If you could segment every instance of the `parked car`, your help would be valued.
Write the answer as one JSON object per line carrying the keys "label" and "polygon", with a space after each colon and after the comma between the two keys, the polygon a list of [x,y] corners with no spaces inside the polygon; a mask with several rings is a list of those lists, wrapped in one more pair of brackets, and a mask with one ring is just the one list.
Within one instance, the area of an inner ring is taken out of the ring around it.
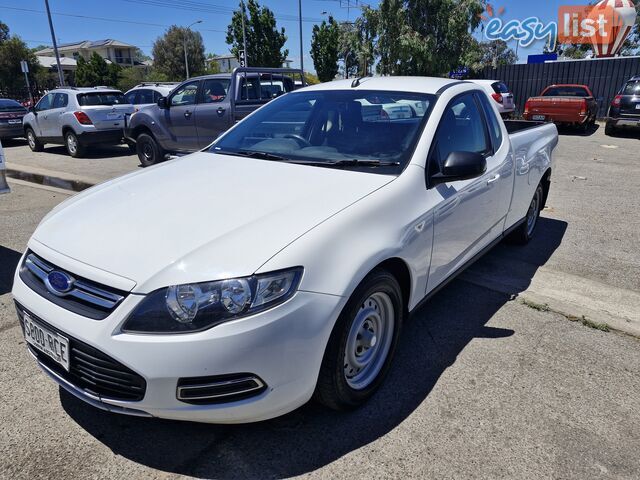
{"label": "parked car", "polygon": [[[283,415],[314,397],[331,408],[354,408],[369,399],[381,384],[391,364],[405,318],[479,256],[507,236],[522,244],[532,239],[548,193],[558,135],[553,123],[502,122],[494,102],[474,83],[419,77],[381,77],[323,83],[279,97],[230,129],[206,150],[93,187],[67,200],[44,218],[28,243],[14,278],[13,294],[28,347],[46,373],[68,391],[96,407],[125,414],[219,423],[252,422]],[[362,103],[380,95],[428,106],[423,116],[395,120],[366,120],[362,114]]]}
{"label": "parked car", "polygon": [[0,194],[6,193],[10,193],[10,188],[7,182],[6,177],[6,166],[3,148],[0,140]]}
{"label": "parked car", "polygon": [[23,119],[28,110],[15,100],[9,99],[0,99],[0,140],[20,137],[24,136],[23,123]]}
{"label": "parked car", "polygon": [[147,167],[164,159],[167,153],[183,153],[192,152],[207,146],[219,135],[239,120],[274,98],[294,90],[294,81],[291,75],[303,76],[300,70],[284,69],[238,68],[232,73],[225,73],[192,78],[184,82],[174,89],[168,97],[161,98],[156,106],[147,108],[136,113],[127,120],[125,135],[129,141],[136,144],[139,158],[142,165]]}
{"label": "parked car", "polygon": [[134,107],[128,102],[120,91],[105,87],[86,88],[65,87],[52,90],[39,101],[36,105],[24,118],[24,132],[32,151],[41,151],[46,143],[64,144],[72,158],[84,155],[87,146],[99,144],[118,144],[123,142],[124,115],[133,113]]}
{"label": "parked car", "polygon": [[157,104],[158,100],[162,97],[168,96],[175,87],[179,85],[179,82],[157,82],[153,83],[142,83],[125,92],[125,97],[129,103],[136,106],[135,112],[144,107]]}
{"label": "parked car", "polygon": [[579,127],[586,130],[595,123],[597,117],[598,105],[589,87],[585,85],[567,84],[552,85],[544,89],[540,96],[529,98],[526,103],[523,117],[527,120],[552,122],[559,124]]}
{"label": "parked car", "polygon": [[617,129],[623,127],[640,127],[640,76],[635,76],[625,83],[613,100],[609,109],[605,132],[608,136],[614,134]]}
{"label": "parked car", "polygon": [[509,87],[503,82],[499,80],[469,80],[472,82],[481,86],[492,99],[496,102],[498,110],[503,118],[509,118],[514,115],[515,107],[514,95],[510,91]]}

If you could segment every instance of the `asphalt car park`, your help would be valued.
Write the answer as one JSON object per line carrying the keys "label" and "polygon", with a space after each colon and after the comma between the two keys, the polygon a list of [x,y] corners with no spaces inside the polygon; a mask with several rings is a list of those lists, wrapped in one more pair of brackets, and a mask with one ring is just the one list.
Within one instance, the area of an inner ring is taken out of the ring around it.
{"label": "asphalt car park", "polygon": [[[523,250],[502,244],[431,300],[408,321],[390,377],[373,401],[353,413],[334,413],[311,403],[280,419],[247,426],[215,426],[123,417],[98,411],[68,395],[46,378],[26,351],[9,292],[15,267],[32,231],[46,213],[71,193],[10,180],[13,192],[0,198],[0,374],[4,388],[0,393],[0,476],[10,478],[40,478],[58,476],[170,478],[181,474],[204,478],[267,478],[303,475],[322,477],[521,478],[637,478],[640,413],[640,344],[632,329],[639,324],[640,254],[637,248],[640,169],[637,159],[640,137],[631,133],[608,138],[600,127],[585,134],[564,130],[556,154],[557,167],[537,238]],[[138,158],[122,146],[99,150],[84,159],[67,157],[62,147],[47,147],[44,152],[32,154],[25,143],[15,141],[4,146],[9,168],[38,171],[48,178],[74,179],[96,183],[139,168]]]}

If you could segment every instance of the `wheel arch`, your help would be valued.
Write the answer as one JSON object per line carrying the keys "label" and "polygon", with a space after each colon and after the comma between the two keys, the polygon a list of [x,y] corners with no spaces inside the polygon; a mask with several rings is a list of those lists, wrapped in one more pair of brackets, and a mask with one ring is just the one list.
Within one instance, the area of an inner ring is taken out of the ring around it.
{"label": "wheel arch", "polygon": [[543,209],[546,204],[546,203],[550,190],[551,179],[552,169],[548,168],[543,175],[540,182],[543,188],[543,203],[542,207]]}

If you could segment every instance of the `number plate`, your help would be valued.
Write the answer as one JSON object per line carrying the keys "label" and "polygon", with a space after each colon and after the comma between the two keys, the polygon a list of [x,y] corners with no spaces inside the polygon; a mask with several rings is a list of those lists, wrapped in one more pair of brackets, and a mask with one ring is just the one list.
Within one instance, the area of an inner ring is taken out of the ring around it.
{"label": "number plate", "polygon": [[22,123],[22,119],[9,119],[8,122],[10,124],[20,124]]}
{"label": "number plate", "polygon": [[546,116],[544,115],[533,115],[532,118],[532,120],[537,121],[542,121],[546,119]]}
{"label": "number plate", "polygon": [[24,326],[24,332],[26,341],[35,348],[46,354],[68,371],[70,367],[69,358],[69,340],[34,321],[28,314],[24,314],[23,320]]}

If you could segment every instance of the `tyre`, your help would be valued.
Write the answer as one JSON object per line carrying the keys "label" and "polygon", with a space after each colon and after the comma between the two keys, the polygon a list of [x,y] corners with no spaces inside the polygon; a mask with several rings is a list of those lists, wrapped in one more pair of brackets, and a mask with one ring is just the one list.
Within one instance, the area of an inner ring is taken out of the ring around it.
{"label": "tyre", "polygon": [[32,128],[27,128],[25,132],[26,137],[30,148],[33,152],[39,152],[43,150],[44,144],[36,137],[35,133]]}
{"label": "tyre", "polygon": [[85,151],[84,147],[80,143],[76,135],[72,130],[67,130],[64,135],[65,144],[68,154],[72,157],[76,158],[84,156]]}
{"label": "tyre", "polygon": [[143,167],[147,167],[158,163],[164,159],[165,152],[158,144],[152,135],[141,133],[136,140],[136,151],[139,159]]}
{"label": "tyre", "polygon": [[324,355],[315,394],[315,399],[329,408],[340,410],[348,410],[359,406],[368,400],[382,383],[389,369],[395,352],[402,327],[404,312],[401,289],[395,277],[386,270],[376,269],[365,278],[355,291],[347,303],[334,327]]}
{"label": "tyre", "polygon": [[526,245],[532,239],[536,229],[541,211],[544,207],[544,193],[542,185],[539,184],[535,192],[527,213],[527,215],[523,223],[507,237],[508,241],[511,243],[521,245]]}
{"label": "tyre", "polygon": [[607,122],[605,128],[605,135],[610,136],[615,135],[616,131],[616,129],[613,123],[611,122]]}

